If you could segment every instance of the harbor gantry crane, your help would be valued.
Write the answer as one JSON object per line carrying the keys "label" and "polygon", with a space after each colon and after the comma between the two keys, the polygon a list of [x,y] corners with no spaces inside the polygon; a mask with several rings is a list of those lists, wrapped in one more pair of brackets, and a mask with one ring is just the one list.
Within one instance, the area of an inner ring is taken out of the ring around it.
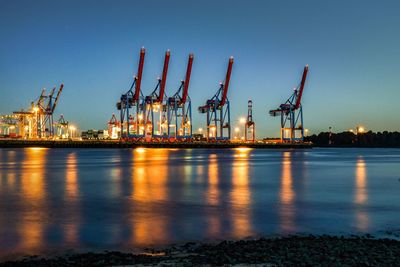
{"label": "harbor gantry crane", "polygon": [[234,61],[232,56],[229,59],[228,67],[226,75],[225,82],[220,83],[220,87],[216,93],[212,98],[208,100],[204,106],[200,106],[198,109],[200,113],[207,113],[207,141],[230,140],[231,135],[230,112],[230,105],[227,96],[233,63]]}
{"label": "harbor gantry crane", "polygon": [[116,114],[112,114],[112,116],[109,122],[108,123],[108,133],[111,139],[117,139],[120,137],[121,131],[121,124],[117,119],[115,115]]}
{"label": "harbor gantry crane", "polygon": [[129,90],[124,94],[122,94],[120,100],[117,104],[117,109],[120,110],[121,134],[121,138],[137,138],[144,137],[144,105],[143,96],[141,92],[141,83],[144,64],[145,54],[145,48],[141,48],[140,52],[140,56],[137,74],[134,78],[134,80]]}
{"label": "harbor gantry crane", "polygon": [[252,100],[248,100],[248,113],[247,118],[245,124],[245,141],[255,142],[255,122],[253,121],[252,108],[253,107]]}
{"label": "harbor gantry crane", "polygon": [[188,94],[188,91],[191,73],[194,56],[193,54],[189,54],[188,63],[187,67],[185,80],[182,80],[180,86],[177,91],[173,96],[168,98],[168,120],[167,118],[168,126],[168,137],[171,139],[182,139],[186,140],[191,139],[192,135],[192,119],[191,104],[191,100]]}
{"label": "harbor gantry crane", "polygon": [[[65,85],[61,84],[57,93],[55,97],[54,95],[56,88],[55,86],[47,96],[44,88],[36,104],[32,103],[32,108],[33,116],[35,117],[34,121],[33,130],[35,132],[33,135],[34,137],[43,138],[54,138],[54,122],[53,115],[54,113],[60,98],[60,96],[64,86]],[[15,112],[16,114],[21,112]]]}
{"label": "harbor gantry crane", "polygon": [[304,137],[304,133],[303,114],[301,101],[305,83],[306,81],[308,70],[308,65],[305,65],[301,81],[299,85],[294,89],[294,93],[288,98],[286,102],[280,105],[278,109],[270,110],[269,112],[271,116],[281,116],[281,142],[294,142],[303,141]]}
{"label": "harbor gantry crane", "polygon": [[165,90],[168,68],[170,56],[170,51],[166,50],[163,69],[161,80],[159,77],[158,82],[155,88],[150,95],[145,97],[145,131],[146,137],[150,136],[155,139],[164,138],[168,138],[168,130],[167,107],[167,98],[165,94]]}
{"label": "harbor gantry crane", "polygon": [[65,120],[65,119],[62,113],[59,118],[55,124],[56,132],[57,137],[62,139],[70,137],[69,136],[69,122]]}
{"label": "harbor gantry crane", "polygon": [[60,96],[64,86],[65,85],[61,84],[56,96],[54,98],[55,87],[53,88],[48,96],[47,103],[46,107],[44,111],[44,121],[45,131],[46,131],[48,135],[46,137],[54,138],[54,124],[53,115],[57,105],[59,101]]}

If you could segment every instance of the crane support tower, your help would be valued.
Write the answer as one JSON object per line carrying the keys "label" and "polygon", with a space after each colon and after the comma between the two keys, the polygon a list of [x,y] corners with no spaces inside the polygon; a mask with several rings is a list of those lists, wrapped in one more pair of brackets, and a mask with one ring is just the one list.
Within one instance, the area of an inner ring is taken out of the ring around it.
{"label": "crane support tower", "polygon": [[120,137],[126,139],[134,139],[144,137],[144,105],[143,96],[141,90],[141,83],[144,64],[145,54],[145,48],[141,48],[138,69],[137,74],[138,75],[134,76],[134,80],[130,88],[126,93],[121,95],[120,101],[117,104],[117,109],[120,110],[121,133]]}
{"label": "crane support tower", "polygon": [[165,94],[165,90],[168,68],[170,56],[170,52],[168,49],[165,54],[163,70],[161,79],[158,77],[158,82],[155,88],[150,95],[145,97],[145,130],[146,138],[150,137],[152,139],[159,139],[168,138],[168,130],[167,107],[167,98]]}
{"label": "crane support tower", "polygon": [[56,87],[53,88],[47,96],[45,93],[45,89],[43,89],[41,94],[37,102],[36,107],[33,107],[35,113],[36,119],[36,129],[37,134],[36,134],[38,138],[54,138],[54,124],[53,115],[57,105],[59,101],[60,96],[64,86],[65,85],[61,84],[56,96],[54,96],[55,91]]}
{"label": "crane support tower", "polygon": [[208,100],[204,106],[200,106],[198,109],[200,113],[207,113],[207,141],[221,141],[230,140],[231,135],[230,112],[230,108],[229,101],[227,97],[230,79],[233,63],[234,61],[232,56],[229,59],[228,67],[226,75],[225,82],[220,84],[220,87],[216,93],[212,98]]}
{"label": "crane support tower", "polygon": [[120,121],[118,121],[115,115],[116,114],[112,114],[112,116],[108,123],[108,135],[109,135],[111,139],[118,139],[120,138],[121,130],[121,125]]}
{"label": "crane support tower", "polygon": [[61,139],[68,138],[69,136],[69,122],[65,120],[65,119],[62,113],[59,118],[55,124],[56,129],[56,133],[57,137]]}
{"label": "crane support tower", "polygon": [[248,113],[247,118],[245,124],[245,141],[254,142],[255,140],[255,122],[253,121],[252,108],[253,107],[252,100],[248,100]]}
{"label": "crane support tower", "polygon": [[188,94],[188,91],[191,73],[194,56],[193,54],[189,54],[188,63],[187,67],[185,80],[182,80],[180,86],[177,91],[173,96],[168,98],[168,117],[167,121],[168,125],[168,136],[170,140],[174,140],[178,139],[183,140],[188,140],[192,138],[192,119],[191,104],[191,100]]}
{"label": "crane support tower", "polygon": [[278,109],[272,110],[269,111],[270,115],[275,117],[280,115],[281,119],[281,142],[298,142],[304,140],[304,132],[303,115],[302,106],[301,102],[304,88],[308,72],[308,65],[305,65],[301,81],[299,86],[294,89],[294,93],[288,98],[286,102],[280,105]]}

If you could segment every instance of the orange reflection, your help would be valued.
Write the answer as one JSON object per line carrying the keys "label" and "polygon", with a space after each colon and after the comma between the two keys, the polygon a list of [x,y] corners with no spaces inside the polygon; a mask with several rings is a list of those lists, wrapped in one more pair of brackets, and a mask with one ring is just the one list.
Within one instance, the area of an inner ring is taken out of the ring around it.
{"label": "orange reflection", "polygon": [[132,183],[133,184],[132,197],[136,208],[144,210],[135,214],[133,224],[133,243],[136,245],[147,245],[165,242],[167,239],[167,220],[164,218],[158,218],[164,213],[159,210],[163,208],[162,203],[167,200],[168,196],[167,191],[168,157],[169,152],[168,149],[148,149],[138,148],[133,150]]}
{"label": "orange reflection", "polygon": [[235,159],[233,165],[232,171],[233,175],[232,180],[232,189],[231,194],[233,230],[233,235],[239,238],[250,235],[252,231],[250,221],[250,208],[249,210],[251,199],[250,200],[249,178],[249,164],[248,160],[251,149],[237,149],[235,152]]}
{"label": "orange reflection", "polygon": [[[208,173],[208,190],[206,193],[207,201],[210,205],[215,206],[219,204],[219,193],[218,182],[219,184],[218,175],[218,162],[216,154],[209,154]],[[208,231],[211,237],[219,234],[221,229],[221,222],[218,214],[212,213],[208,218]]]}
{"label": "orange reflection", "polygon": [[217,155],[215,154],[211,154],[209,155],[208,174],[208,182],[209,188],[207,193],[208,203],[211,205],[217,205],[219,200],[218,177],[218,166]]}
{"label": "orange reflection", "polygon": [[359,231],[363,231],[367,230],[369,224],[369,220],[367,212],[363,209],[366,205],[368,201],[367,182],[367,176],[366,165],[365,161],[361,156],[357,160],[356,165],[355,176],[356,180],[354,202],[357,205],[356,212],[357,227]]}
{"label": "orange reflection", "polygon": [[79,216],[76,211],[77,209],[77,200],[79,196],[78,172],[77,165],[77,158],[76,153],[71,153],[67,155],[66,168],[66,175],[65,194],[65,198],[68,203],[70,210],[68,221],[65,226],[64,232],[65,236],[65,241],[69,244],[76,244],[78,239],[78,218]]}
{"label": "orange reflection", "polygon": [[366,170],[366,166],[365,162],[363,158],[359,158],[357,159],[356,168],[356,186],[355,199],[355,203],[360,204],[365,204],[367,201],[367,196],[366,179],[367,175]]}
{"label": "orange reflection", "polygon": [[77,197],[79,192],[78,193],[77,173],[77,164],[76,153],[71,153],[67,156],[66,169],[66,197],[69,198],[75,198]]}
{"label": "orange reflection", "polygon": [[294,209],[293,205],[294,203],[295,193],[293,189],[293,182],[292,171],[291,152],[283,152],[282,165],[281,177],[280,196],[280,201],[281,203],[280,208],[281,226],[284,231],[294,231]]}
{"label": "orange reflection", "polygon": [[22,195],[24,198],[22,201],[27,208],[22,217],[19,231],[22,238],[22,248],[29,250],[38,249],[42,243],[43,233],[43,223],[46,219],[45,217],[47,208],[45,207],[46,193],[45,183],[46,169],[46,159],[47,149],[43,148],[26,148],[24,151],[24,158],[22,168],[21,186],[22,190]]}
{"label": "orange reflection", "polygon": [[249,152],[253,149],[252,148],[244,147],[237,147],[239,148],[234,148],[235,153],[234,155],[235,159],[237,157],[244,158],[249,156]]}

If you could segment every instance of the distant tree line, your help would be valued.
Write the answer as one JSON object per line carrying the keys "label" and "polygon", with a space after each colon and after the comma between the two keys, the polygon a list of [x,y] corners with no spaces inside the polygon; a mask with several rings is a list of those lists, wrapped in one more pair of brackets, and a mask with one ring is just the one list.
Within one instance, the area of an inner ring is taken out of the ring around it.
{"label": "distant tree line", "polygon": [[400,132],[390,132],[386,131],[377,133],[370,131],[364,133],[360,133],[356,134],[347,130],[346,132],[336,133],[322,132],[317,135],[313,135],[305,137],[305,141],[310,141],[318,146],[354,147],[400,147]]}

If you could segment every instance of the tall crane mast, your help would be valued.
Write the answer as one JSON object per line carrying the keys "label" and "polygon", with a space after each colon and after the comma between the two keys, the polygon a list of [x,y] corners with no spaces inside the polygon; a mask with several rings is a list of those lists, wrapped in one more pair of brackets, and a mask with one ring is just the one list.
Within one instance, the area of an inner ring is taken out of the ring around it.
{"label": "tall crane mast", "polygon": [[169,61],[170,59],[170,52],[168,49],[165,54],[163,69],[161,78],[158,78],[158,82],[155,88],[150,95],[145,97],[145,129],[146,135],[150,135],[151,138],[167,138],[168,129],[167,108],[165,89],[167,77]]}
{"label": "tall crane mast", "polygon": [[64,86],[65,85],[61,84],[56,96],[56,97],[53,104],[51,108],[51,113],[55,113],[54,112],[59,101],[60,96]]}
{"label": "tall crane mast", "polygon": [[229,140],[231,136],[230,109],[229,101],[227,95],[229,86],[233,63],[234,61],[232,56],[229,59],[227,71],[224,83],[220,83],[220,87],[216,93],[212,98],[208,100],[204,106],[200,106],[198,109],[200,113],[207,113],[207,140],[215,141],[218,140]]}
{"label": "tall crane mast", "polygon": [[188,94],[188,90],[190,81],[192,67],[194,56],[193,54],[189,54],[188,62],[187,67],[185,79],[181,81],[181,84],[177,91],[173,96],[168,98],[168,137],[171,139],[182,139],[187,140],[192,138],[192,119],[191,104],[191,100]]}
{"label": "tall crane mast", "polygon": [[294,89],[294,93],[287,99],[285,103],[281,104],[277,109],[271,110],[269,112],[271,116],[281,116],[281,142],[296,142],[304,140],[304,134],[303,113],[302,106],[301,102],[307,76],[308,72],[308,64],[304,68],[302,78],[300,84]]}
{"label": "tall crane mast", "polygon": [[141,83],[143,70],[144,66],[145,52],[145,48],[141,48],[140,52],[138,68],[137,75],[135,76],[131,86],[127,92],[121,95],[120,100],[117,104],[117,108],[120,112],[121,133],[120,137],[126,139],[132,139],[139,138],[144,136],[144,103],[143,96],[141,90]]}
{"label": "tall crane mast", "polygon": [[248,113],[247,118],[245,124],[245,141],[255,142],[255,123],[253,119],[253,111],[252,113],[253,104],[252,100],[248,100]]}

